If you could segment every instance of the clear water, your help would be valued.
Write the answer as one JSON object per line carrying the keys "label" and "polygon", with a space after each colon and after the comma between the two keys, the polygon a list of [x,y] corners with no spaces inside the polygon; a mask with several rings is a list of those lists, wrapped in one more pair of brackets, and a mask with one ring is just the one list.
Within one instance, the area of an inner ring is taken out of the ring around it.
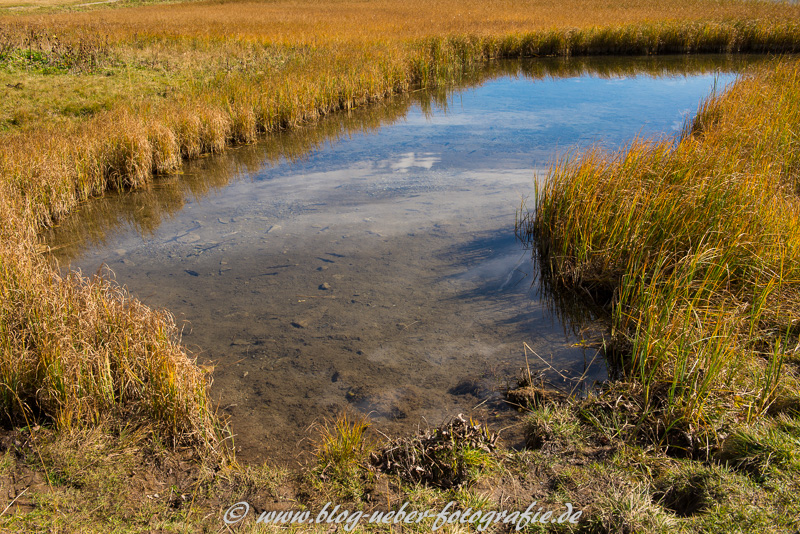
{"label": "clear water", "polygon": [[589,382],[607,377],[602,358],[576,345],[580,337],[552,313],[537,292],[532,257],[514,238],[515,211],[534,193],[534,176],[545,180],[548,166],[557,159],[592,146],[616,150],[637,136],[676,136],[705,96],[728,83],[751,58],[712,57],[539,61],[494,63],[468,85],[437,93],[416,92],[363,110],[336,115],[293,132],[270,136],[261,142],[187,164],[181,175],[161,179],[149,190],[98,198],[45,236],[61,266],[93,273],[108,264],[118,281],[151,307],[170,309],[183,327],[183,342],[201,362],[215,363],[213,394],[223,414],[230,415],[241,459],[287,461],[308,448],[309,425],[347,409],[368,414],[379,431],[393,435],[464,412],[502,428],[511,441],[515,439],[515,411],[503,401],[502,391],[526,365],[559,383],[554,370]]}

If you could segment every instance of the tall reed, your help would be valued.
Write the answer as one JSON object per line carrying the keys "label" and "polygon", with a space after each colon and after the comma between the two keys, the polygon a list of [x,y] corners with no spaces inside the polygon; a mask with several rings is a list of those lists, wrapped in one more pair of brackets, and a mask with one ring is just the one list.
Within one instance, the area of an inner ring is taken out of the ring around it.
{"label": "tall reed", "polygon": [[535,210],[524,215],[520,227],[533,239],[547,277],[563,288],[584,288],[604,302],[611,318],[612,351],[627,378],[642,385],[646,405],[659,413],[666,426],[692,432],[719,428],[723,421],[739,417],[750,419],[763,415],[778,396],[790,395],[796,377],[782,363],[796,354],[800,333],[800,202],[798,184],[800,149],[795,135],[800,127],[800,62],[785,60],[752,71],[722,94],[707,99],[678,144],[637,142],[615,154],[592,152],[553,168],[537,197]]}
{"label": "tall reed", "polygon": [[3,225],[0,246],[0,412],[5,423],[28,424],[49,420],[58,428],[64,430],[91,424],[126,422],[150,428],[159,438],[212,450],[217,444],[219,430],[208,399],[209,375],[189,358],[180,346],[179,334],[169,314],[148,309],[109,281],[83,278],[76,274],[60,276],[34,248],[36,235],[21,236],[20,229]]}

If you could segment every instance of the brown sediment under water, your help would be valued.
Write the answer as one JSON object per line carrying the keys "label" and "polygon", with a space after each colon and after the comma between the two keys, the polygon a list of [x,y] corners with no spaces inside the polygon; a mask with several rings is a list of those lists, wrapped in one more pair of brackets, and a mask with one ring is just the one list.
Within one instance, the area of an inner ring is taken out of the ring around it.
{"label": "brown sediment under water", "polygon": [[537,291],[535,262],[514,236],[515,211],[533,194],[535,174],[543,178],[554,159],[592,145],[616,150],[636,137],[677,136],[702,99],[733,80],[746,65],[764,59],[745,56],[680,56],[659,58],[597,58],[492,62],[461,85],[433,92],[418,91],[269,137],[253,144],[187,163],[179,175],[162,177],[146,190],[107,195],[92,201],[42,236],[61,266],[93,274],[107,264],[117,281],[149,306],[169,309],[183,329],[183,343],[202,362],[215,364],[212,394],[221,414],[229,415],[240,460],[291,463],[310,447],[309,425],[349,408],[369,416],[378,431],[393,436],[464,413],[484,421],[514,438],[517,419],[501,392],[526,366],[525,342],[542,358],[527,354],[531,372],[543,371],[557,385],[560,373],[590,383],[606,379],[606,366],[594,350],[581,348],[576,328]]}

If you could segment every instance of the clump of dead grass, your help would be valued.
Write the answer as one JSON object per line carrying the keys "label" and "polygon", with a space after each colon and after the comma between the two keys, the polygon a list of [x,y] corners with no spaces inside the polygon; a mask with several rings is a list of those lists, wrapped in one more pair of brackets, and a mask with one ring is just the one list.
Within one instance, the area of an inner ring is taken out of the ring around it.
{"label": "clump of dead grass", "polygon": [[459,415],[449,422],[435,429],[419,432],[415,437],[392,440],[379,451],[372,455],[371,462],[378,470],[395,474],[410,483],[422,483],[442,488],[457,487],[473,481],[481,470],[494,464],[492,453],[497,445],[498,435],[491,432],[483,425]]}

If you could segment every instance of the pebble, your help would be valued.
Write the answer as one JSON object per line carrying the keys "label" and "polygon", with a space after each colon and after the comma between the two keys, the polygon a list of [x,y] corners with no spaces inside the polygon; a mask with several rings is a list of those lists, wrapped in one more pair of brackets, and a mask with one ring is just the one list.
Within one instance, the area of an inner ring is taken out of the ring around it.
{"label": "pebble", "polygon": [[331,287],[329,283],[326,282],[322,284],[319,287],[320,290],[329,290]]}

